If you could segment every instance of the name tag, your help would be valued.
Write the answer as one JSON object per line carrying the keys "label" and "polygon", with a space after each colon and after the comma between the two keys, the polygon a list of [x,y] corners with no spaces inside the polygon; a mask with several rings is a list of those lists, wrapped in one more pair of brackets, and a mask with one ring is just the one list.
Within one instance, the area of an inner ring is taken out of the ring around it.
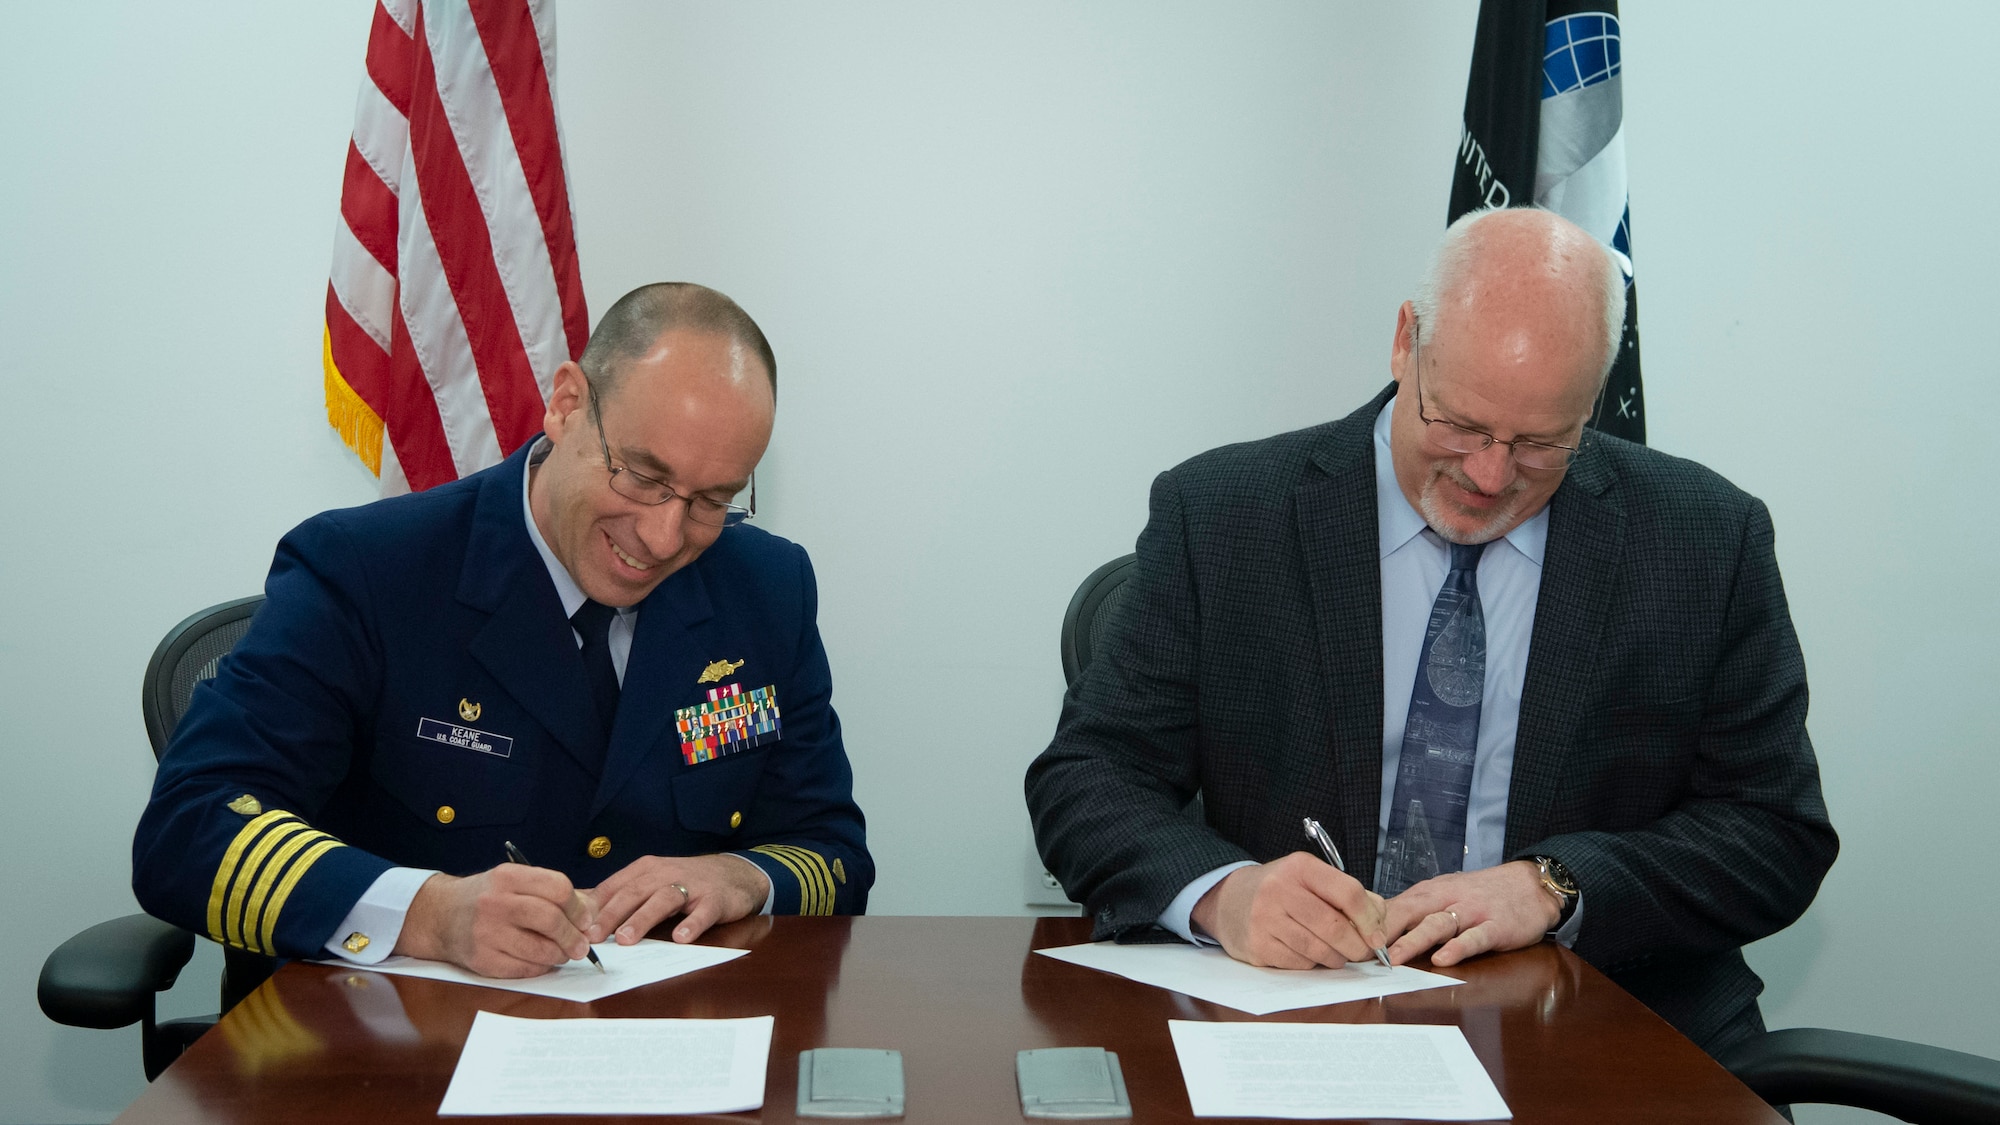
{"label": "name tag", "polygon": [[421,718],[417,733],[417,737],[457,748],[470,750],[502,758],[510,758],[514,741],[512,738],[430,718]]}

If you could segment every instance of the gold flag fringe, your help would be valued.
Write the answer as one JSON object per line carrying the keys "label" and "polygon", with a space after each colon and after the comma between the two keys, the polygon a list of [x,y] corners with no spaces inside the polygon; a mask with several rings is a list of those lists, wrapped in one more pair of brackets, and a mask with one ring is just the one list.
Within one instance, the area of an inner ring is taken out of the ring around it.
{"label": "gold flag fringe", "polygon": [[380,477],[384,427],[381,419],[352,388],[338,370],[331,348],[330,330],[323,329],[323,363],[326,407],[329,423],[376,477]]}

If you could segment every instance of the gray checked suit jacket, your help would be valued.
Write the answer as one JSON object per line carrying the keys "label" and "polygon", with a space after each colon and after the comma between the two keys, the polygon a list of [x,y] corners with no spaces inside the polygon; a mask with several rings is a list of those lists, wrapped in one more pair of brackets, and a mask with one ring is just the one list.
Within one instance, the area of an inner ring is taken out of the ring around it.
{"label": "gray checked suit jacket", "polygon": [[[1773,552],[1773,529],[1765,506],[1699,465],[1593,432],[1551,501],[1550,529],[1518,725],[1504,847],[1510,859],[1543,853],[1563,860],[1584,889],[1585,911],[1575,950],[1696,1041],[1714,1049],[1751,1019],[1761,984],[1739,949],[1792,923],[1810,903],[1837,850],[1806,729],[1807,680]],[[1087,671],[1066,698],[1055,738],[1028,770],[1026,792],[1042,858],[1095,920],[1096,937],[1145,940],[1166,905],[1195,877],[1234,860],[1268,861],[1305,847],[1301,817],[1320,817],[1357,873],[1373,873],[1382,776],[1383,676],[1373,423],[1394,385],[1341,421],[1204,453],[1157,478],[1131,587]],[[1182,813],[1199,790],[1206,824]]]}

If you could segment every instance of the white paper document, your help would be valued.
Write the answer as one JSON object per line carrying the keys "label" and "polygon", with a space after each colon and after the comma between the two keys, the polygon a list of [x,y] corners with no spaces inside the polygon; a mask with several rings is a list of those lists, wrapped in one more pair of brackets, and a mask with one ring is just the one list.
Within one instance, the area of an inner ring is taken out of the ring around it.
{"label": "white paper document", "polygon": [[573,961],[538,977],[516,979],[488,978],[447,963],[394,955],[373,966],[334,960],[316,962],[342,968],[460,983],[582,1002],[592,1001],[732,960],[746,954],[747,950],[680,944],[644,938],[630,947],[608,942],[593,946],[604,966],[602,974],[587,960]]}
{"label": "white paper document", "polygon": [[1194,1114],[1201,1117],[1378,1118],[1433,1120],[1511,1119],[1511,1112],[1458,1027],[1447,1025],[1372,1025],[1168,1021]]}
{"label": "white paper document", "polygon": [[1037,950],[1040,954],[1258,1015],[1456,985],[1460,980],[1403,966],[1384,968],[1374,962],[1354,963],[1340,969],[1284,970],[1255,967],[1236,961],[1218,947],[1181,944],[1127,945],[1104,942]]}
{"label": "white paper document", "polygon": [[738,1112],[762,1107],[774,1019],[770,1016],[733,1019],[526,1019],[478,1012],[440,1108],[439,1115],[630,1114],[701,1114]]}

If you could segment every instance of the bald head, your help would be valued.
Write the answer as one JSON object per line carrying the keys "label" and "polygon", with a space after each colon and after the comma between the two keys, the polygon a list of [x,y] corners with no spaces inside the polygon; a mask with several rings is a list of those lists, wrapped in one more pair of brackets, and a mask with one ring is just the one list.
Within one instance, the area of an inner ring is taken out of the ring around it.
{"label": "bald head", "polygon": [[599,395],[608,398],[633,363],[656,351],[660,340],[672,331],[724,337],[759,360],[775,399],[775,359],[772,349],[755,321],[729,297],[705,286],[681,282],[663,282],[642,286],[621,297],[600,319],[578,363]]}
{"label": "bald head", "polygon": [[1523,331],[1576,333],[1580,347],[1594,344],[1597,355],[1593,399],[1616,357],[1624,322],[1626,297],[1623,274],[1612,252],[1584,230],[1553,212],[1535,208],[1481,210],[1465,214],[1448,228],[1413,301],[1419,346],[1427,346],[1438,332],[1460,327],[1513,324]]}

